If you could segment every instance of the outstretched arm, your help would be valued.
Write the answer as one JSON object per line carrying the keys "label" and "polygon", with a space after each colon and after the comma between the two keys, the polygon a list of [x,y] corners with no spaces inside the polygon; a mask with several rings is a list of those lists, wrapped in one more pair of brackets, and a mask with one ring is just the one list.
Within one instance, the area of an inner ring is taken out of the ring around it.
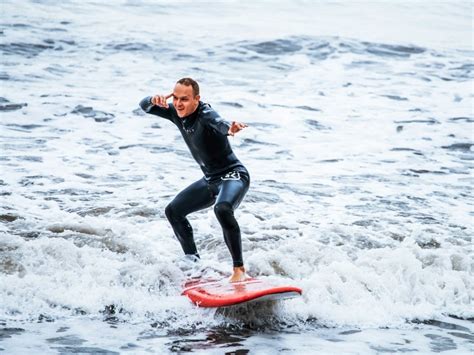
{"label": "outstretched arm", "polygon": [[225,120],[217,114],[217,112],[212,109],[208,104],[205,104],[203,111],[203,115],[204,115],[208,124],[216,131],[223,135],[228,135],[233,136],[247,126],[246,124],[235,121],[231,123]]}
{"label": "outstretched arm", "polygon": [[156,115],[167,119],[171,119],[173,112],[175,111],[173,106],[168,104],[167,101],[174,94],[170,94],[165,96],[159,95],[145,97],[140,103],[140,107],[147,113]]}

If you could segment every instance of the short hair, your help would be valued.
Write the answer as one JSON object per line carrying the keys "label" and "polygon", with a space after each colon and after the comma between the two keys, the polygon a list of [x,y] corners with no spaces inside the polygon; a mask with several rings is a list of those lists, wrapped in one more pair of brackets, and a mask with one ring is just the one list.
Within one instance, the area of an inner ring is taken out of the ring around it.
{"label": "short hair", "polygon": [[193,94],[195,98],[200,92],[199,85],[194,79],[187,77],[186,77],[177,81],[176,84],[181,84],[187,86],[192,86]]}

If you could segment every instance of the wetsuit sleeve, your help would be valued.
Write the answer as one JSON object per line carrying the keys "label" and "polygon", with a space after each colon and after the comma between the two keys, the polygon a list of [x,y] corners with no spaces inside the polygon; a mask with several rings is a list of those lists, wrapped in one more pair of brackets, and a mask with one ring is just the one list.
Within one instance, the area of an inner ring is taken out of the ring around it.
{"label": "wetsuit sleeve", "polygon": [[231,126],[231,124],[227,121],[220,117],[218,113],[212,109],[209,105],[205,104],[203,108],[202,113],[205,123],[217,132],[223,135],[228,135],[228,132]]}
{"label": "wetsuit sleeve", "polygon": [[175,110],[172,104],[169,105],[169,108],[160,107],[155,105],[151,103],[152,96],[148,96],[141,100],[140,104],[139,104],[142,109],[147,113],[155,115],[162,117],[166,119],[172,120],[173,115],[175,112]]}

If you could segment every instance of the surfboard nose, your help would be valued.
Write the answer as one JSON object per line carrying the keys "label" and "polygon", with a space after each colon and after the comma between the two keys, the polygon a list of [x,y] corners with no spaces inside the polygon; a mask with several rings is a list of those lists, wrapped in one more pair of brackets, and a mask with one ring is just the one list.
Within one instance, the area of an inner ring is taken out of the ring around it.
{"label": "surfboard nose", "polygon": [[256,279],[250,279],[241,282],[231,283],[226,280],[213,281],[205,280],[201,282],[197,281],[185,285],[182,295],[186,296],[195,304],[200,307],[223,307],[230,306],[247,302],[255,302],[277,300],[292,298],[301,296],[303,292],[301,288],[294,286],[277,286],[265,281]]}

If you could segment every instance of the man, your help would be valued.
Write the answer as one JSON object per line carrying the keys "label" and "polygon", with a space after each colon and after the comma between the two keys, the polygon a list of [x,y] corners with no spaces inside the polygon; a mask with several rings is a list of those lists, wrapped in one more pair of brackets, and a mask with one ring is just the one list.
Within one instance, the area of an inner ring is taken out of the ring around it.
{"label": "man", "polygon": [[[242,123],[236,122],[230,123],[224,120],[207,104],[200,101],[199,84],[191,78],[184,78],[177,81],[172,93],[165,96],[159,95],[146,97],[140,103],[141,108],[147,113],[159,116],[169,120],[177,126],[190,150],[192,155],[203,171],[204,177],[190,185],[178,194],[168,205],[164,211],[185,254],[199,257],[193,237],[193,230],[186,216],[193,212],[207,208],[213,205],[216,216],[223,230],[224,239],[233,259],[233,271],[230,281],[235,282],[242,281],[246,278],[242,255],[240,228],[234,216],[234,212],[244,197],[249,187],[250,178],[247,170],[234,154],[229,143],[227,136],[233,135],[248,126]],[[167,100],[172,97],[174,104],[168,104]]]}

